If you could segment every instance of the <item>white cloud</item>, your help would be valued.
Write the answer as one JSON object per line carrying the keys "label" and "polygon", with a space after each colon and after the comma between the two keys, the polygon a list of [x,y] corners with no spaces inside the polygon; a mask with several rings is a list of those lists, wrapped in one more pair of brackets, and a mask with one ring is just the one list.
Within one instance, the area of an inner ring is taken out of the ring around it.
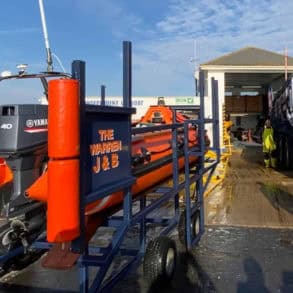
{"label": "white cloud", "polygon": [[[292,45],[291,37],[293,33],[288,25],[290,22],[291,15],[287,11],[293,11],[293,2],[289,1],[271,1],[261,0],[257,1],[247,0],[243,1],[235,0],[226,1],[206,0],[195,1],[187,0],[174,0],[168,16],[157,24],[158,29],[158,33],[165,34],[171,39],[179,35],[200,40],[203,43],[211,44],[215,43],[222,46],[229,51],[239,47],[245,46],[244,42],[251,40],[249,43],[264,47],[268,49],[275,50],[280,46],[285,46],[279,42],[287,42],[283,38],[287,35],[288,48],[290,43]],[[214,47],[209,46],[215,53],[223,50],[220,46]],[[211,54],[205,54],[208,59]],[[267,36],[271,40],[269,43]],[[278,39],[279,36],[283,40]]]}
{"label": "white cloud", "polygon": [[[89,19],[89,31],[93,32],[93,39],[96,31],[102,31],[111,32],[110,38],[114,37],[119,40],[125,39],[133,41],[133,61],[134,69],[133,76],[134,80],[133,84],[134,94],[141,95],[170,95],[191,94],[193,90],[193,83],[192,79],[194,64],[190,62],[194,54],[194,39],[197,43],[197,54],[199,64],[246,46],[254,46],[282,53],[287,46],[289,55],[293,55],[293,32],[290,26],[293,8],[293,0],[172,0],[166,1],[166,9],[155,13],[157,18],[161,16],[160,20],[154,23],[154,18],[147,22],[147,15],[138,15],[134,5],[140,5],[133,0],[132,5],[126,0],[75,0],[74,3],[81,16]],[[40,28],[26,27],[6,30],[0,28],[0,35],[40,32]],[[8,58],[2,58],[1,68],[5,65],[5,69],[13,65],[7,63]],[[17,56],[11,47],[4,56]],[[149,1],[151,5],[155,5],[155,1]],[[119,56],[120,51],[115,55]],[[110,82],[114,79],[113,75]]]}
{"label": "white cloud", "polygon": [[[153,33],[154,39],[142,41],[135,45],[137,51],[134,57],[136,79],[140,80],[142,84],[136,83],[137,93],[144,88],[143,81],[151,85],[154,93],[159,89],[178,88],[174,94],[179,94],[178,89],[182,88],[182,94],[186,92],[185,88],[187,77],[192,74],[192,65],[188,62],[193,55],[193,39],[197,40],[199,62],[202,63],[246,46],[254,46],[282,53],[287,46],[289,55],[293,55],[293,31],[290,26],[293,8],[293,1],[271,0],[232,0],[228,1],[222,0],[172,0],[167,15],[156,24]],[[189,92],[194,84],[190,83]]]}

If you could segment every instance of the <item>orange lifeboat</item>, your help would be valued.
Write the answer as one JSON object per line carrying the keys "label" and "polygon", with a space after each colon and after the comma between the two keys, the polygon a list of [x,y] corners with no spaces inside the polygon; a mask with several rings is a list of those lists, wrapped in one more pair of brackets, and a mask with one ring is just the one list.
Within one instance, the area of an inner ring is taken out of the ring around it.
{"label": "orange lifeboat", "polygon": [[[132,188],[132,195],[135,196],[144,191],[156,185],[171,176],[173,172],[172,153],[172,133],[170,129],[164,130],[148,132],[132,136],[132,159],[133,173],[137,179]],[[137,125],[142,126],[152,126],[156,125],[169,124],[173,123],[173,112],[168,106],[151,106],[145,115]],[[87,205],[85,212],[86,216],[90,216],[95,214],[95,218],[100,212],[104,212],[108,209],[121,204],[123,200],[123,192],[121,191],[106,196]],[[47,171],[25,192],[30,198],[39,200],[48,201],[48,188]],[[197,145],[197,133],[194,126],[190,126],[188,137],[189,145]],[[135,171],[142,168],[147,169],[150,164],[162,160],[166,160],[156,166],[157,167],[141,173]],[[62,231],[59,233],[54,233],[59,237],[53,237],[52,242],[70,241],[70,238],[63,239],[60,235],[62,235]],[[181,123],[187,118],[177,112],[175,122]],[[184,167],[184,159],[182,156],[178,161],[179,170]],[[183,138],[178,133],[177,144],[183,143]],[[193,157],[193,162],[197,159]]]}

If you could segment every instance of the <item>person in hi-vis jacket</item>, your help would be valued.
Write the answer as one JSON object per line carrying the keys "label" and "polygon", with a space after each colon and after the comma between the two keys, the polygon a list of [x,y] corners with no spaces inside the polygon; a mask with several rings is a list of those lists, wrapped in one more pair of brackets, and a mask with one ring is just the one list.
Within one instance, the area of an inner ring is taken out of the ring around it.
{"label": "person in hi-vis jacket", "polygon": [[271,122],[268,118],[265,122],[264,128],[262,136],[262,143],[263,147],[264,159],[265,166],[266,168],[273,167],[271,168],[276,168],[276,145],[274,139],[274,131],[272,127]]}

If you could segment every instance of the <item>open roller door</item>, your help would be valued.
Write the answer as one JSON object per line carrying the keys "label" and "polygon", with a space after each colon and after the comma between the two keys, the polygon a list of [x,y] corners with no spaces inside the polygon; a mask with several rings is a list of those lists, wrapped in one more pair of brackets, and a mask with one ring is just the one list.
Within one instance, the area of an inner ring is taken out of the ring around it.
{"label": "open roller door", "polygon": [[[273,94],[277,90],[284,84],[286,74],[289,77],[293,72],[293,58],[285,55],[262,49],[253,47],[246,47],[241,49],[219,57],[200,65],[200,70],[205,71],[207,78],[207,87],[205,84],[205,91],[209,96],[210,79],[214,77],[219,81],[219,106],[223,108],[226,114],[229,114],[233,122],[232,132],[242,140],[242,134],[250,130],[252,134],[256,135],[259,131],[261,126],[263,126],[264,120],[268,114],[268,98],[269,88]],[[218,110],[222,111],[222,108]]]}

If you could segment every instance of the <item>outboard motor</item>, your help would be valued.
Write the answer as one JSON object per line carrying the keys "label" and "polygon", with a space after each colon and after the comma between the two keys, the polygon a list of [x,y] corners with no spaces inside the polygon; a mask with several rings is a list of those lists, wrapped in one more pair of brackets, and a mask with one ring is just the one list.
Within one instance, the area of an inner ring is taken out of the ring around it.
{"label": "outboard motor", "polygon": [[22,245],[25,249],[45,230],[46,218],[46,211],[45,207],[42,203],[33,201],[29,199],[25,196],[25,191],[42,173],[46,169],[47,159],[47,112],[48,107],[45,105],[2,105],[0,108],[0,158],[10,170],[12,174],[12,181],[6,183],[0,187],[0,256]]}

